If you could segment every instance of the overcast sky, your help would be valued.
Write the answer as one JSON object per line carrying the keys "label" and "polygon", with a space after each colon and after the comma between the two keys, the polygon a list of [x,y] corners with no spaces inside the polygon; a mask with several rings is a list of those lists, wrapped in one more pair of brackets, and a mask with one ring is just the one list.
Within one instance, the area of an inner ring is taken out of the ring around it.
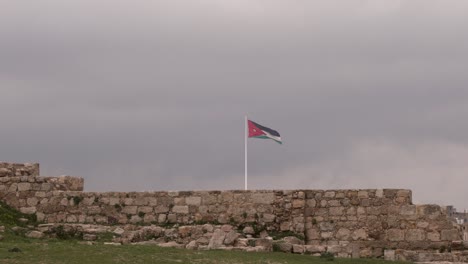
{"label": "overcast sky", "polygon": [[468,208],[468,1],[382,0],[313,1],[309,0],[163,0],[68,0],[12,1],[0,0],[0,160],[15,162],[40,162],[43,176],[70,175],[85,177],[85,190],[95,191],[191,190],[242,189],[244,168],[244,115],[261,124],[279,131],[284,141],[283,146],[269,140],[249,139],[249,184],[252,189],[412,188],[414,203],[453,204],[460,209]]}

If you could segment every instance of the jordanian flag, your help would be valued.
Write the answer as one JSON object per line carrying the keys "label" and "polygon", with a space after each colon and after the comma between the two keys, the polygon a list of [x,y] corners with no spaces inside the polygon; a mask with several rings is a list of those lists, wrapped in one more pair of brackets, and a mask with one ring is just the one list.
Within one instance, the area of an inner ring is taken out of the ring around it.
{"label": "jordanian flag", "polygon": [[273,140],[282,145],[282,141],[279,133],[276,131],[267,127],[261,125],[250,120],[248,120],[248,130],[249,134],[248,137],[251,138],[274,139]]}

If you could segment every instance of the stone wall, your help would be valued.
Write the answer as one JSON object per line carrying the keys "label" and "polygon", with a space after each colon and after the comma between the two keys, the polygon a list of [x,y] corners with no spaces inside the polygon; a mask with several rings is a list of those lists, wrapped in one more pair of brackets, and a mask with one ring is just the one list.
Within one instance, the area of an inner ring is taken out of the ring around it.
{"label": "stone wall", "polygon": [[47,223],[118,225],[153,225],[165,226],[172,224],[183,226],[201,226],[208,223],[214,225],[228,225],[237,230],[246,229],[255,236],[263,236],[281,233],[294,234],[302,239],[302,243],[296,245],[291,249],[296,253],[318,253],[327,251],[342,257],[382,257],[385,249],[422,250],[433,250],[450,247],[452,241],[462,240],[461,230],[449,220],[444,208],[436,205],[413,205],[411,190],[382,189],[362,190],[280,190],[246,191],[116,192],[83,192],[83,179],[71,177],[39,177],[39,168],[37,164],[14,164],[0,163],[3,173],[0,179],[0,198],[10,205],[25,213],[37,215],[38,220]]}

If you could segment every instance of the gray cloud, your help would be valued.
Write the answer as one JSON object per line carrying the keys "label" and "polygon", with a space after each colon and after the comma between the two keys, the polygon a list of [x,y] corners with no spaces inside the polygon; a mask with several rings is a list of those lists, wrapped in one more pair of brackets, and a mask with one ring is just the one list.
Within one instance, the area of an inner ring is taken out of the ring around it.
{"label": "gray cloud", "polygon": [[463,121],[468,118],[466,63],[468,57],[467,4],[463,1],[230,1],[66,1],[41,0],[33,3],[1,2],[0,34],[0,115],[2,122],[0,160],[41,162],[43,174],[71,174],[84,176],[87,190],[238,189],[243,187],[243,116],[246,112],[254,120],[281,131],[285,141],[283,146],[251,139],[249,155],[252,186],[256,188],[349,188],[392,187],[413,188],[416,201],[452,204],[465,209],[467,196],[458,188],[467,182],[463,177],[468,127]]}

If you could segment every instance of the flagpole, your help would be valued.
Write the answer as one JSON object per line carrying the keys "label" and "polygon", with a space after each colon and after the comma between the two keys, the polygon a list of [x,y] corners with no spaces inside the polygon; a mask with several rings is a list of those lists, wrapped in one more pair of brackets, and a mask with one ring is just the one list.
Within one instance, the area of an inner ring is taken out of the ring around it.
{"label": "flagpole", "polygon": [[248,173],[247,170],[247,148],[248,130],[248,122],[247,115],[245,115],[245,135],[244,139],[245,143],[245,190],[247,190],[248,189],[247,184]]}

